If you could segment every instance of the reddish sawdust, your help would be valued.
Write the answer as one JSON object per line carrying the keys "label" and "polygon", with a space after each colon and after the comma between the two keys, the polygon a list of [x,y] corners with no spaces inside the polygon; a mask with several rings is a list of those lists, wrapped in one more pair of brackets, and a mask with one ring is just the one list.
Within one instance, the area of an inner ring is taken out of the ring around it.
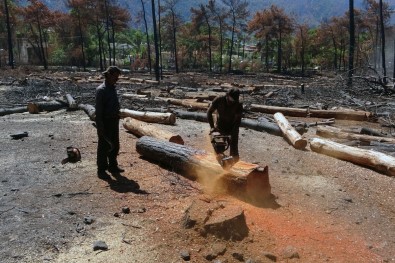
{"label": "reddish sawdust", "polygon": [[[286,214],[269,209],[259,209],[249,205],[245,210],[246,217],[250,228],[261,229],[268,235],[275,239],[275,248],[274,253],[281,254],[283,249],[290,245],[296,248],[299,254],[303,255],[303,262],[321,262],[325,259],[332,262],[380,262],[383,260],[368,249],[363,238],[352,232],[351,226],[333,224],[315,212],[299,210],[298,212]],[[322,224],[327,227],[321,229]]]}

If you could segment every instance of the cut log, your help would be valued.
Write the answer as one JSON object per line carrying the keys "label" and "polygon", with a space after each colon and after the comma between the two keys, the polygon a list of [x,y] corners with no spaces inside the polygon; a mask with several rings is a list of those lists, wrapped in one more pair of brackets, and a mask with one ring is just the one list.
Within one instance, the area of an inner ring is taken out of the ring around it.
{"label": "cut log", "polygon": [[76,102],[73,97],[69,94],[67,94],[65,95],[68,105],[68,109],[71,110],[77,110],[78,108],[78,106]]}
{"label": "cut log", "polygon": [[223,170],[216,160],[214,155],[209,154],[204,151],[172,143],[162,141],[146,136],[137,140],[136,147],[137,152],[144,157],[159,163],[167,167],[171,167],[175,171],[188,178],[199,182],[209,189],[218,191],[220,190],[246,201],[253,202],[266,202],[271,195],[271,189],[269,181],[268,167],[262,168],[257,165],[240,161],[233,166],[231,170],[227,171]]}
{"label": "cut log", "polygon": [[95,107],[89,104],[78,104],[78,108],[84,111],[89,117],[92,121],[95,121],[95,116],[96,118],[95,111]]}
{"label": "cut log", "polygon": [[158,100],[162,100],[167,102],[170,104],[186,107],[191,109],[202,110],[207,110],[209,106],[209,103],[197,102],[194,100],[184,100],[172,98],[165,98],[157,97]]}
{"label": "cut log", "polygon": [[28,103],[27,108],[30,114],[36,114],[43,111],[54,111],[67,107],[67,104],[63,102],[55,101],[47,101],[43,102],[32,102]]}
{"label": "cut log", "polygon": [[383,142],[394,144],[395,144],[395,138],[383,137],[366,135],[362,134],[357,134],[345,132],[338,128],[330,126],[318,126],[317,129],[316,134],[322,137],[331,138],[347,139],[352,140],[358,140],[368,142],[372,141]]}
{"label": "cut log", "polygon": [[120,113],[121,118],[130,117],[131,117],[138,120],[151,123],[156,123],[174,125],[176,121],[176,115],[173,113],[164,113],[156,112],[138,111],[126,109],[122,109],[121,108]]}
{"label": "cut log", "polygon": [[181,136],[164,130],[159,129],[158,127],[148,123],[134,119],[130,117],[128,117],[123,120],[123,127],[138,137],[147,136],[166,141],[174,143],[183,145],[185,143],[184,142]]}
{"label": "cut log", "polygon": [[150,97],[147,95],[142,94],[138,94],[124,93],[126,94],[122,94],[122,98],[133,99],[140,99],[145,100],[143,99],[147,99]]}
{"label": "cut log", "polygon": [[282,131],[284,135],[293,146],[297,149],[304,149],[307,145],[307,140],[302,138],[300,134],[295,130],[284,116],[282,113],[279,112],[274,114],[274,118]]}
{"label": "cut log", "polygon": [[327,119],[331,118],[340,119],[344,119],[362,121],[369,121],[374,120],[374,114],[370,112],[362,111],[348,111],[326,110],[321,110],[307,109],[295,108],[283,107],[271,106],[265,105],[251,104],[250,110],[252,111],[266,113],[271,114],[275,114],[276,112],[280,112],[287,116],[302,117],[314,117]]}
{"label": "cut log", "polygon": [[26,112],[28,111],[27,106],[23,106],[23,107],[5,108],[0,108],[0,116],[3,116],[16,113],[21,113]]}
{"label": "cut log", "polygon": [[385,134],[380,131],[375,130],[370,128],[364,127],[362,127],[360,131],[360,134],[370,135],[372,136],[387,137],[387,134]]}
{"label": "cut log", "polygon": [[353,147],[344,145],[331,141],[323,139],[317,138],[313,138],[310,142],[310,148],[315,152],[323,154],[354,163],[363,166],[371,168],[376,171],[383,173],[390,176],[395,176],[395,158],[382,153],[369,150],[360,149]]}

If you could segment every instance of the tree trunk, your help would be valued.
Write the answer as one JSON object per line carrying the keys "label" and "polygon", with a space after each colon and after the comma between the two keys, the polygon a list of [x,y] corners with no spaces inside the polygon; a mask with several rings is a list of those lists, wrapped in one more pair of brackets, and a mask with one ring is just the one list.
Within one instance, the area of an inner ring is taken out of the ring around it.
{"label": "tree trunk", "polygon": [[274,114],[274,118],[282,131],[284,135],[293,146],[297,149],[304,149],[307,145],[307,140],[303,139],[299,133],[295,130],[284,116],[282,113],[279,112]]}
{"label": "tree trunk", "polygon": [[384,142],[388,143],[395,144],[395,138],[393,138],[374,136],[361,134],[357,134],[345,132],[338,128],[329,126],[318,126],[317,129],[316,134],[323,137],[332,138],[336,138],[352,140],[358,140],[366,142],[375,141],[380,142]]}
{"label": "tree trunk", "polygon": [[151,124],[146,123],[142,121],[137,120],[130,117],[127,117],[127,118],[123,120],[123,127],[138,137],[147,136],[177,144],[184,144],[184,142],[181,136],[164,130],[158,129],[158,127]]}
{"label": "tree trunk", "polygon": [[310,142],[310,148],[315,152],[323,154],[354,163],[363,166],[372,168],[372,169],[390,176],[395,176],[395,158],[382,153],[376,152],[375,151],[359,149],[354,147],[344,145],[327,140],[317,138],[313,138]]}
{"label": "tree trunk", "polygon": [[3,116],[16,113],[21,113],[26,112],[28,111],[26,106],[21,107],[7,108],[0,108],[0,116]]}
{"label": "tree trunk", "polygon": [[126,109],[121,109],[120,111],[121,117],[131,117],[138,120],[146,122],[153,123],[167,124],[174,125],[176,121],[176,115],[173,113],[165,113],[141,111],[137,111]]}
{"label": "tree trunk", "polygon": [[30,114],[36,114],[43,111],[54,111],[67,107],[67,105],[68,104],[57,101],[50,101],[46,102],[34,102],[28,103],[27,108]]}
{"label": "tree trunk", "polygon": [[300,117],[314,117],[328,119],[332,118],[339,119],[344,119],[360,121],[365,121],[374,120],[374,114],[370,112],[362,111],[348,111],[326,110],[318,110],[308,109],[294,108],[271,106],[263,105],[251,104],[251,111],[259,112],[271,114],[275,114],[276,112],[280,112],[287,116]]}
{"label": "tree trunk", "polygon": [[78,108],[84,111],[89,117],[92,121],[95,121],[95,116],[96,118],[95,111],[95,107],[91,105],[87,104],[78,104]]}
{"label": "tree trunk", "polygon": [[271,187],[269,182],[268,167],[262,168],[257,165],[240,161],[233,166],[231,170],[227,171],[223,170],[216,160],[215,156],[207,153],[203,151],[172,143],[156,140],[150,137],[144,136],[137,141],[136,146],[137,152],[141,155],[168,167],[188,178],[200,182],[206,187],[211,190],[220,190],[244,200],[252,202],[265,202],[271,195]]}
{"label": "tree trunk", "polygon": [[170,98],[166,98],[158,97],[155,99],[162,100],[163,100],[169,103],[170,104],[186,107],[191,109],[202,110],[207,110],[209,106],[209,103],[205,103],[197,102],[194,100],[178,99]]}

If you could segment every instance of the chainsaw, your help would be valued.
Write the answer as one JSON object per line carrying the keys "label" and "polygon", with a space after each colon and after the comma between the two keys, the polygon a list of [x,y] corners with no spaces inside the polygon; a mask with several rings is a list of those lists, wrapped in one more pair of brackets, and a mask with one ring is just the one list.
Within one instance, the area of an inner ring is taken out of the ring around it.
{"label": "chainsaw", "polygon": [[222,135],[218,132],[212,132],[210,135],[211,139],[211,143],[213,146],[214,150],[216,154],[216,158],[219,163],[224,170],[228,170],[233,166],[234,162],[233,158],[234,157],[225,155],[224,152],[228,149],[230,145],[231,137],[230,135]]}

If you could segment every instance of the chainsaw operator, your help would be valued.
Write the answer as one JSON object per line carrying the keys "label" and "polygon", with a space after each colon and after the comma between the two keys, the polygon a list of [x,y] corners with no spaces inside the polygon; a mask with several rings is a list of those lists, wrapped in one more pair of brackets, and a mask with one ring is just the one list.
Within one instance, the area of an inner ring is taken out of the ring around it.
{"label": "chainsaw operator", "polygon": [[[207,112],[207,117],[211,128],[209,133],[218,132],[222,135],[231,135],[230,144],[230,154],[233,158],[233,162],[237,162],[239,159],[238,143],[239,129],[242,115],[243,107],[239,100],[240,91],[236,88],[233,88],[227,91],[226,95],[216,97],[212,102]],[[214,125],[214,119],[213,114],[216,110],[217,113],[216,118],[216,122]]]}

